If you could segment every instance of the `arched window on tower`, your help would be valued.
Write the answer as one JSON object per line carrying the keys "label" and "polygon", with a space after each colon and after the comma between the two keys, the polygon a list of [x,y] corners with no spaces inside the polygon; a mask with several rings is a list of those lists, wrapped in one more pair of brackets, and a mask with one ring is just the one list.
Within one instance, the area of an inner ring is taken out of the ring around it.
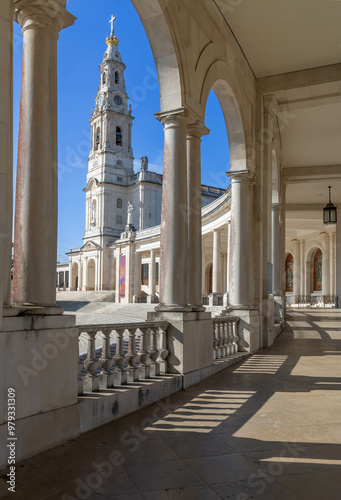
{"label": "arched window on tower", "polygon": [[102,78],[102,84],[105,85],[106,83],[106,72],[104,72]]}
{"label": "arched window on tower", "polygon": [[286,259],[285,265],[286,279],[286,292],[293,292],[293,270],[294,262],[293,255],[289,254]]}
{"label": "arched window on tower", "polygon": [[119,84],[119,74],[116,70],[115,75],[115,84]]}
{"label": "arched window on tower", "polygon": [[93,226],[96,225],[97,211],[97,207],[96,200],[94,200],[92,201],[91,212],[91,223]]}
{"label": "arched window on tower", "polygon": [[122,199],[118,198],[117,201],[117,208],[122,209]]}
{"label": "arched window on tower", "polygon": [[121,128],[117,126],[116,129],[116,145],[122,146],[122,133]]}
{"label": "arched window on tower", "polygon": [[97,128],[96,135],[96,139],[95,150],[98,150],[100,146],[101,135],[100,132],[100,128]]}

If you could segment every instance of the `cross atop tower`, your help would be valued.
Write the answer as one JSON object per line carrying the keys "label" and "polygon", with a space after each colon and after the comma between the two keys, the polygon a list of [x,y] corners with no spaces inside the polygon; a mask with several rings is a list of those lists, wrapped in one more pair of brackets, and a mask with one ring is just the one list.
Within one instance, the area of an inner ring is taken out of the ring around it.
{"label": "cross atop tower", "polygon": [[109,24],[111,24],[111,35],[115,34],[114,33],[114,22],[116,19],[116,17],[112,15],[111,20],[110,18]]}

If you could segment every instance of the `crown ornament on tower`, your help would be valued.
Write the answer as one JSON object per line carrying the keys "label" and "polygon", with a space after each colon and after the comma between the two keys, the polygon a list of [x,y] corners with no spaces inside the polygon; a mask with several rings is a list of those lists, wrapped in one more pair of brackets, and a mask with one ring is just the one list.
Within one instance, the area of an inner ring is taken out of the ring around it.
{"label": "crown ornament on tower", "polygon": [[114,31],[114,22],[116,19],[116,17],[112,15],[111,19],[109,22],[111,25],[111,33],[109,37],[107,37],[106,42],[108,46],[117,46],[119,42],[119,39],[115,36]]}

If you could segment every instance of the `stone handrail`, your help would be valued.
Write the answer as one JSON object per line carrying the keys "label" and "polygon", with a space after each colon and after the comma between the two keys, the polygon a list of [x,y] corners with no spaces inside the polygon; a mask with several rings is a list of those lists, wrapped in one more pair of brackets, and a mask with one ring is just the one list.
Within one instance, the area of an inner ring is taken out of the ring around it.
{"label": "stone handrail", "polygon": [[[169,324],[165,322],[141,322],[141,323],[94,325],[78,326],[79,340],[82,334],[86,334],[85,340],[87,344],[87,357],[80,356],[78,366],[79,382],[78,393],[82,394],[119,386],[167,373],[167,364],[166,359],[169,352],[166,346],[166,335]],[[96,341],[101,343],[101,347],[96,349]]]}
{"label": "stone handrail", "polygon": [[216,359],[224,358],[238,352],[238,343],[239,339],[238,332],[238,326],[239,318],[237,317],[220,316],[213,318],[213,358]]}

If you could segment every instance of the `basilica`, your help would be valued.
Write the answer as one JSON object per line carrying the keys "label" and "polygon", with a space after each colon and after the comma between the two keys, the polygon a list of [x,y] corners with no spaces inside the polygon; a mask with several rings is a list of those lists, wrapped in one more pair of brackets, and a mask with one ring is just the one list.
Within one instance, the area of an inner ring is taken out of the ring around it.
{"label": "basilica", "polygon": [[[58,268],[58,284],[76,295],[78,290],[115,290],[115,302],[148,302],[156,304],[141,323],[112,323],[76,325],[76,319],[57,304],[56,285],[58,190],[58,72],[62,71],[57,56],[59,32],[78,23],[67,0],[0,0],[0,385],[3,403],[0,408],[0,442],[5,443],[13,429],[7,403],[16,396],[16,461],[30,457],[185,389],[238,362],[268,363],[269,370],[260,381],[262,409],[265,395],[281,409],[278,394],[291,401],[287,421],[303,397],[321,397],[320,408],[335,404],[339,383],[330,366],[340,366],[335,352],[340,350],[341,264],[341,69],[340,32],[341,2],[314,0],[130,0],[142,22],[154,55],[160,91],[160,109],[154,111],[164,130],[163,177],[149,171],[147,155],[142,157],[140,170],[134,173],[132,141],[133,118],[124,81],[125,67],[118,49],[119,42],[113,27],[107,39],[107,48],[100,69],[100,83],[91,117],[91,143],[85,191],[86,217],[83,244],[69,252],[66,266]],[[208,132],[205,123],[206,102],[213,89],[224,115],[230,152],[229,188],[223,191],[201,184],[201,138]],[[316,444],[320,429],[327,444],[339,436],[332,421],[322,429],[319,420],[308,437],[294,424],[292,434],[262,434],[257,422],[251,434],[241,437],[259,451],[266,440],[271,451],[283,441]],[[16,187],[13,193],[13,22],[22,26],[23,56]],[[241,368],[193,404],[200,411],[231,395],[227,383],[235,387],[234,397],[240,397],[239,375],[245,382],[244,400],[251,399],[258,389],[249,370]],[[289,338],[282,333],[287,316],[294,309],[298,311],[287,327],[302,323],[293,333],[294,340],[308,339],[305,350],[285,350]],[[190,420],[186,410],[183,416],[191,430],[196,425],[212,439],[206,422]],[[323,330],[314,315],[319,309],[334,316]],[[180,426],[178,417],[158,428],[163,435]],[[0,469],[8,465],[8,449],[0,447]],[[242,433],[250,409],[240,412],[238,433]],[[298,413],[300,425],[317,412]],[[314,375],[305,369],[323,365],[326,371]],[[212,314],[211,304],[220,307],[218,316]],[[268,349],[279,341],[283,351]],[[13,279],[10,271],[14,244]],[[317,355],[316,344],[326,346]],[[314,464],[322,457],[318,450]]]}

